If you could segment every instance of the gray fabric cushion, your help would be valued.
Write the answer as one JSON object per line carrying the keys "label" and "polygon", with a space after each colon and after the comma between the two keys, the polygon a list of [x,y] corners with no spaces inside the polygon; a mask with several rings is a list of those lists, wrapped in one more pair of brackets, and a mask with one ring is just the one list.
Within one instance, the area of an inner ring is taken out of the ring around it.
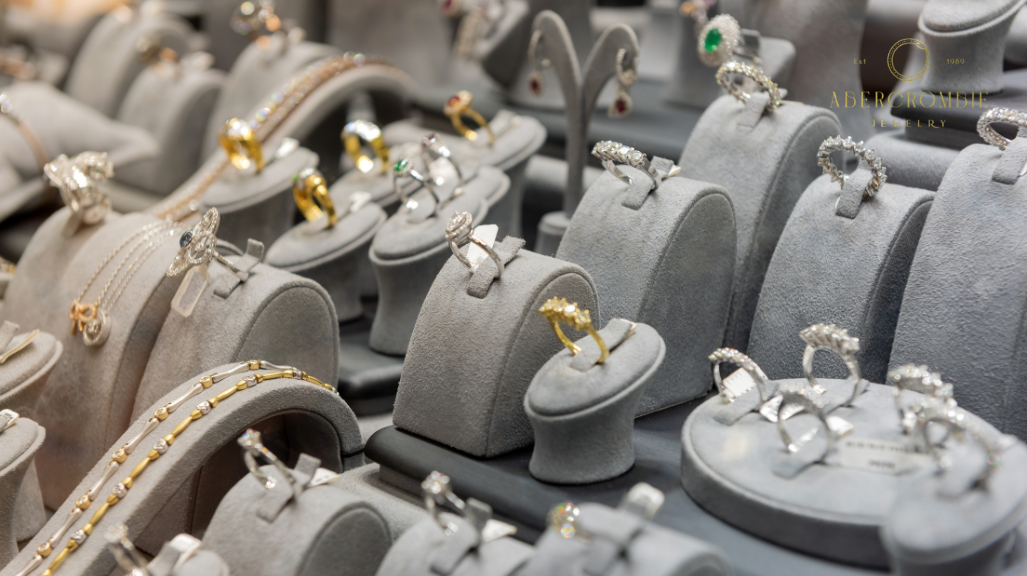
{"label": "gray fabric cushion", "polygon": [[[63,351],[63,346],[54,336],[45,332],[39,332],[31,343],[4,363],[0,383],[0,409],[13,409],[24,417],[34,418],[33,411],[39,392],[45,385],[47,377]],[[34,328],[20,331],[12,342],[21,342]]]}
{"label": "gray fabric cushion", "polygon": [[[514,575],[529,560],[534,552],[532,547],[509,537],[501,538],[488,543],[475,546],[462,555],[447,558],[447,548],[452,540],[467,536],[476,529],[464,519],[445,512],[442,516],[447,522],[453,522],[459,529],[448,537],[437,522],[431,518],[422,521],[404,533],[393,545],[377,573],[378,576],[502,576]],[[448,570],[439,570],[436,563],[443,559],[457,562],[454,566],[447,566]]]}
{"label": "gray fabric cushion", "polygon": [[[22,417],[9,428],[0,434],[0,565],[6,565],[18,552],[17,542],[30,536],[24,533],[26,528],[39,528],[42,524],[39,520],[45,520],[45,513],[39,493],[38,484],[25,483],[25,479],[36,480],[32,460],[44,442],[45,432],[43,428],[28,418]],[[30,469],[33,473],[28,476]]]}
{"label": "gray fabric cushion", "polygon": [[872,149],[886,162],[888,183],[918,188],[933,191],[937,190],[948,168],[958,155],[962,145],[956,148],[918,141],[901,132],[892,131],[875,135],[866,141],[866,147]]}

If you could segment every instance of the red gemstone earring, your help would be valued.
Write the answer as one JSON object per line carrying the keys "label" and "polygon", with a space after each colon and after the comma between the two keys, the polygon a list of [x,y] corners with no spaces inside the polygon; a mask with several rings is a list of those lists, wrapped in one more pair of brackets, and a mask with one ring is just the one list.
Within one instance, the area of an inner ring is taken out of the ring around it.
{"label": "red gemstone earring", "polygon": [[609,117],[614,118],[622,118],[627,116],[632,111],[632,101],[627,89],[637,81],[637,74],[635,66],[636,59],[632,57],[630,65],[625,70],[624,61],[627,56],[627,49],[620,49],[617,54],[615,72],[617,83],[617,87],[614,98],[609,107],[607,112]]}
{"label": "red gemstone earring", "polygon": [[541,95],[545,87],[543,75],[543,70],[551,65],[551,61],[547,58],[539,59],[537,53],[539,44],[542,38],[542,30],[535,30],[532,36],[528,51],[528,58],[534,68],[528,77],[529,87],[533,95],[537,97]]}

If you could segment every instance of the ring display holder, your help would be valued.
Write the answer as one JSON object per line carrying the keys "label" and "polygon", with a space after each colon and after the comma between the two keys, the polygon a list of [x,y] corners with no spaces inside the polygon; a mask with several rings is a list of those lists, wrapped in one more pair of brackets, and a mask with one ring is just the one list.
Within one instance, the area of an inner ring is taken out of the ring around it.
{"label": "ring display holder", "polygon": [[18,552],[17,543],[29,538],[46,522],[46,514],[41,497],[33,459],[44,442],[45,429],[22,415],[8,428],[0,432],[0,520],[0,565],[6,565]]}
{"label": "ring display holder", "polygon": [[[742,350],[746,349],[761,287],[776,245],[788,218],[803,191],[822,171],[813,160],[820,145],[827,137],[839,135],[840,123],[830,110],[793,103],[786,103],[768,112],[764,110],[768,96],[757,92],[745,105],[728,95],[722,96],[707,109],[692,132],[679,162],[683,176],[723,186],[731,200],[737,233],[733,287],[726,290],[731,293],[724,344]],[[729,159],[739,152],[747,158],[746,167],[731,164]],[[720,345],[714,344],[694,353],[697,360]]]}
{"label": "ring display holder", "polygon": [[[0,372],[0,409],[12,409],[22,416],[35,419],[34,409],[41,390],[45,388],[50,373],[62,354],[63,348],[61,342],[49,333],[40,332],[33,337],[27,346],[5,361]],[[30,336],[30,332],[14,333],[19,329],[15,323],[9,332],[6,321],[4,329],[0,331],[0,355],[7,350],[12,349]]]}
{"label": "ring display holder", "polygon": [[[722,343],[735,262],[735,220],[731,201],[722,187],[679,177],[668,178],[651,192],[652,176],[628,166],[617,166],[634,182],[629,186],[609,173],[601,176],[583,198],[555,257],[582,265],[596,283],[602,315],[636,320],[652,326],[666,342],[668,356],[644,389],[636,414],[646,414],[705,394],[711,384],[705,355]],[[663,164],[656,169],[665,174],[671,162],[659,159]]]}
{"label": "ring display holder", "polygon": [[[153,553],[178,533],[204,529],[218,501],[245,472],[235,440],[247,427],[259,426],[279,454],[293,454],[282,459],[289,462],[301,453],[316,454],[327,469],[341,473],[345,464],[342,456],[357,453],[362,446],[356,419],[342,400],[320,386],[290,378],[270,379],[233,394],[190,425],[174,439],[173,444],[134,479],[124,498],[109,506],[99,528],[120,522],[129,527],[130,536],[140,549]],[[44,527],[0,573],[10,576],[27,564],[45,540],[55,533],[76,506],[76,499],[102,478],[114,448],[105,448],[101,458],[75,488],[73,497],[62,503]],[[106,548],[101,535],[95,531],[62,562],[61,571],[91,576],[108,575],[115,566],[114,558]],[[193,410],[191,401],[159,424],[126,459],[118,472],[102,485],[100,493],[106,498],[127,473],[149,457],[151,444],[168,435]],[[109,446],[121,446],[144,429],[154,410],[185,393],[204,375],[234,367],[226,365],[203,372],[172,389]],[[196,404],[228,388],[249,374],[244,372],[222,381],[194,398]],[[88,522],[96,510],[91,507],[75,521],[53,548],[63,549],[70,536]]]}
{"label": "ring display holder", "polygon": [[[859,357],[863,377],[872,382],[884,382],[909,270],[934,197],[929,191],[886,183],[872,198],[865,198],[864,189],[873,176],[863,160],[855,172],[846,177],[839,193],[839,184],[825,174],[808,186],[793,210],[770,261],[754,315],[747,354],[774,378],[801,378],[800,364],[787,361],[800,356],[805,343],[796,336],[802,328],[823,320],[844,327],[861,341]],[[848,371],[841,363],[824,358],[817,361],[818,372],[837,379]]]}

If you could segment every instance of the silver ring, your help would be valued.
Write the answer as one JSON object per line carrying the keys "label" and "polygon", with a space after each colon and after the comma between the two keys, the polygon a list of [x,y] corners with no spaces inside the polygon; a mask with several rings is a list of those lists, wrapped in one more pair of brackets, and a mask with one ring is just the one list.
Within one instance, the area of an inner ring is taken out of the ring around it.
{"label": "silver ring", "polygon": [[460,187],[464,184],[465,180],[461,170],[457,162],[453,159],[450,149],[439,140],[438,134],[434,133],[429,133],[423,137],[421,141],[422,149],[422,156],[426,166],[431,166],[432,162],[442,157],[449,162],[456,172]]}
{"label": "silver ring", "polygon": [[785,422],[787,420],[786,407],[791,406],[796,406],[800,408],[799,412],[804,411],[809,413],[819,419],[822,424],[827,437],[827,445],[825,451],[816,461],[822,461],[832,449],[834,442],[834,435],[827,421],[827,415],[825,411],[825,404],[818,394],[811,389],[793,384],[786,387],[781,393],[782,400],[778,409],[777,425],[779,434],[787,449],[791,454],[796,452],[802,447],[794,441],[788,431]]}
{"label": "silver ring", "polygon": [[403,193],[400,184],[400,179],[407,177],[414,179],[430,192],[435,203],[433,215],[437,215],[442,202],[437,189],[435,181],[421,174],[413,168],[411,162],[406,157],[393,164],[393,180],[394,190],[409,210],[415,209],[417,205],[410,197]]}
{"label": "silver ring", "polygon": [[730,403],[737,398],[724,386],[720,370],[720,364],[733,364],[748,373],[755,382],[760,396],[761,404],[769,401],[768,386],[768,377],[754,361],[746,355],[732,348],[721,348],[713,352],[708,358],[712,365],[713,377],[720,396]]}
{"label": "silver ring", "polygon": [[895,403],[903,429],[906,433],[910,433],[916,426],[916,413],[920,406],[924,404],[923,400],[911,403],[904,403],[902,399],[904,391],[918,392],[927,396],[929,400],[934,400],[955,405],[953,390],[953,385],[943,382],[939,374],[935,372],[930,372],[927,366],[918,366],[910,364],[893,369],[888,372],[887,379],[894,387],[894,395]]}
{"label": "silver ring", "polygon": [[831,158],[833,152],[846,150],[853,153],[859,157],[861,163],[871,170],[872,174],[871,181],[864,190],[864,197],[873,197],[885,183],[887,179],[886,169],[881,160],[874,151],[865,147],[863,141],[855,142],[849,136],[843,139],[839,137],[830,137],[821,144],[817,154],[817,164],[822,168],[824,173],[830,175],[833,182],[839,182],[843,187],[847,176],[836,166]]}
{"label": "silver ring", "polygon": [[108,549],[115,558],[118,564],[131,576],[149,576],[147,560],[128,538],[128,529],[126,525],[120,522],[111,526],[104,535]]}
{"label": "silver ring", "polygon": [[725,63],[717,70],[715,78],[724,91],[743,104],[748,102],[751,96],[732,81],[731,75],[738,74],[752,79],[766,90],[770,94],[770,99],[765,107],[765,111],[773,110],[782,104],[782,94],[777,84],[756,67],[738,61],[730,61]]}
{"label": "silver ring", "polygon": [[108,159],[107,153],[84,152],[71,159],[62,154],[44,166],[44,172],[51,183],[59,189],[62,199],[74,216],[79,216],[84,224],[91,225],[102,221],[110,210],[111,206],[110,200],[96,186],[114,175],[113,166]]}
{"label": "silver ring", "polygon": [[1027,114],[1019,111],[1007,108],[992,108],[982,114],[978,122],[977,127],[978,132],[982,139],[989,144],[996,146],[1002,151],[1013,141],[1006,138],[993,129],[989,124],[996,123],[1005,123],[1012,124],[1020,128],[1027,128]]}
{"label": "silver ring", "polygon": [[443,530],[447,536],[455,533],[458,529],[458,525],[447,521],[441,517],[441,507],[448,501],[463,517],[466,503],[454,494],[450,487],[450,478],[446,475],[434,470],[421,484],[424,496],[425,507],[434,520]]}
{"label": "silver ring", "polygon": [[263,445],[260,433],[252,429],[248,429],[237,441],[244,450],[243,457],[249,472],[259,480],[267,491],[273,489],[277,483],[275,479],[268,476],[261,470],[256,460],[259,455],[267,463],[274,466],[289,484],[294,493],[301,493],[301,488],[289,468],[268,449]]}
{"label": "silver ring", "polygon": [[193,266],[207,267],[214,260],[235,274],[240,275],[242,271],[217,252],[217,243],[216,232],[219,226],[220,217],[217,209],[211,207],[194,227],[184,232],[179,240],[180,249],[166,273],[168,277],[178,276]]}
{"label": "silver ring", "polygon": [[650,189],[657,188],[663,180],[660,174],[652,165],[644,153],[626,145],[611,141],[600,141],[593,147],[592,155],[600,159],[604,167],[617,178],[630,185],[633,180],[616,167],[616,162],[629,165],[644,172],[649,175],[653,183]]}
{"label": "silver ring", "polygon": [[0,410],[0,434],[10,427],[19,419],[20,415],[16,412],[9,409]]}
{"label": "silver ring", "polygon": [[700,59],[703,63],[710,67],[720,66],[726,62],[738,51],[741,40],[741,29],[736,19],[727,14],[721,14],[711,19],[704,25],[699,34],[697,48]]}
{"label": "silver ring", "polygon": [[501,258],[487,243],[473,235],[473,216],[467,211],[456,213],[450,217],[446,227],[446,237],[452,252],[466,267],[471,268],[473,264],[459,250],[460,246],[468,242],[472,242],[484,250],[496,264],[498,271],[496,278],[501,277],[505,269]]}
{"label": "silver ring", "polygon": [[919,439],[931,454],[939,469],[943,471],[949,469],[953,463],[940,451],[940,443],[931,442],[927,428],[930,423],[942,423],[952,435],[960,439],[970,436],[983,448],[987,455],[986,463],[975,480],[975,487],[983,487],[997,468],[1000,462],[999,454],[1016,442],[1016,438],[1003,434],[996,438],[984,432],[979,423],[973,420],[965,410],[949,403],[936,403],[921,405],[917,412],[916,432]]}
{"label": "silver ring", "polygon": [[867,382],[860,377],[860,370],[858,361],[855,356],[859,349],[859,339],[848,335],[847,331],[830,324],[816,324],[800,331],[800,336],[807,344],[803,356],[802,365],[807,379],[812,389],[819,394],[823,394],[827,391],[818,384],[816,377],[812,374],[814,357],[817,351],[826,350],[834,352],[843,360],[850,372],[849,381],[853,387],[853,394],[843,403],[838,407],[849,406],[866,388]]}

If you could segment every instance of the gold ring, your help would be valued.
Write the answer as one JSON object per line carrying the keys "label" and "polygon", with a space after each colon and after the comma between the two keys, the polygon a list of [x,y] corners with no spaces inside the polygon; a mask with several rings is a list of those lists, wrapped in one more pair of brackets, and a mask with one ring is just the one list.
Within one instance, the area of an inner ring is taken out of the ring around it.
{"label": "gold ring", "polygon": [[357,120],[347,123],[344,127],[341,135],[346,152],[353,160],[357,169],[363,173],[370,173],[374,168],[374,159],[364,152],[363,143],[366,143],[375,156],[380,160],[379,174],[384,174],[388,171],[389,149],[386,144],[379,127],[373,123],[363,120]]}
{"label": "gold ring", "polygon": [[314,168],[307,168],[294,176],[293,183],[294,198],[298,207],[308,221],[314,222],[327,214],[327,227],[329,228],[335,225],[337,221],[337,216],[334,204],[329,194],[325,179],[321,173]]}
{"label": "gold ring", "polygon": [[230,161],[234,167],[240,170],[247,170],[251,164],[255,165],[257,173],[261,172],[264,166],[261,144],[257,139],[255,133],[248,123],[237,118],[233,118],[225,122],[218,133],[218,139],[223,149],[228,153]]}
{"label": "gold ring", "polygon": [[579,331],[584,331],[594,338],[600,349],[600,356],[596,363],[601,364],[606,360],[609,354],[607,346],[591,322],[589,311],[581,308],[575,303],[570,304],[563,298],[551,298],[538,310],[550,323],[554,332],[563,344],[576,356],[581,349],[565,335],[560,327],[561,322]]}
{"label": "gold ring", "polygon": [[458,92],[448,99],[444,107],[444,114],[449,117],[456,131],[468,140],[476,141],[479,133],[468,128],[463,122],[462,118],[467,117],[475,121],[479,126],[485,130],[489,138],[488,143],[492,144],[495,140],[495,135],[485,118],[470,106],[473,98],[472,94],[467,90]]}

